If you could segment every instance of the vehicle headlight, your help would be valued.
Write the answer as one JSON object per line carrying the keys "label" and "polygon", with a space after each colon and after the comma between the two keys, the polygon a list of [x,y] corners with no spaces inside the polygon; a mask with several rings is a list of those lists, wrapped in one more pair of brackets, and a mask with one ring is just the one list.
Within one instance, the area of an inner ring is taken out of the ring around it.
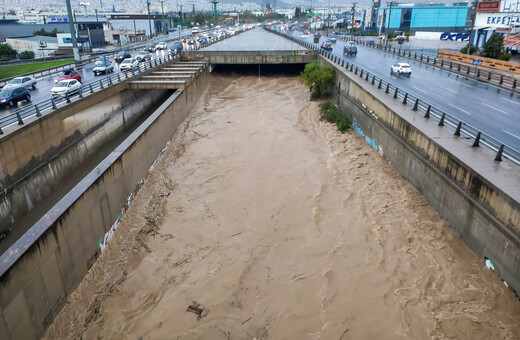
{"label": "vehicle headlight", "polygon": [[6,99],[3,99],[1,100],[0,101],[2,103],[6,102]]}

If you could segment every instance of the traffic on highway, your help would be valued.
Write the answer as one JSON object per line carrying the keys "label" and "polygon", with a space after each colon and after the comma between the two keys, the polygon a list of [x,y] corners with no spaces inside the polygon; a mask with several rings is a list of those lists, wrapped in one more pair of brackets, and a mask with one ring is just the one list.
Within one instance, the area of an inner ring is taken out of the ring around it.
{"label": "traffic on highway", "polygon": [[[520,150],[520,95],[504,89],[455,74],[451,72],[406,58],[387,53],[361,45],[357,45],[355,54],[345,52],[353,43],[348,37],[335,35],[316,34],[300,30],[295,30],[286,33],[297,39],[302,39],[321,49],[324,44],[328,42],[333,47],[326,50],[336,56],[342,57],[355,65],[368,71],[372,74],[425,101],[492,136],[514,149]],[[396,66],[399,62],[411,66],[405,71],[400,71]],[[334,42],[330,37],[337,37]]]}

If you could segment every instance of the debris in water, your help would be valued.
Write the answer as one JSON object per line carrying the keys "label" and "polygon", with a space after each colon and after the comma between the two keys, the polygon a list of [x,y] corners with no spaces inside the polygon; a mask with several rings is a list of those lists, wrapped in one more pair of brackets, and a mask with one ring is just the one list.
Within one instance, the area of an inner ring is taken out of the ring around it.
{"label": "debris in water", "polygon": [[192,312],[198,315],[198,319],[202,318],[201,317],[202,312],[204,311],[204,307],[197,302],[198,301],[194,301],[188,306],[187,310],[188,312]]}

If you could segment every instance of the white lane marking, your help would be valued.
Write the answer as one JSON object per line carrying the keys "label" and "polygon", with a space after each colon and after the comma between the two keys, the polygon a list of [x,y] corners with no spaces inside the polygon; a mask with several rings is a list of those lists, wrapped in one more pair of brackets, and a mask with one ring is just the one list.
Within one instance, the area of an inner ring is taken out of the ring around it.
{"label": "white lane marking", "polygon": [[520,102],[511,100],[507,98],[501,97],[500,98],[502,99],[517,105],[520,105]]}
{"label": "white lane marking", "polygon": [[427,94],[429,93],[415,86],[411,86],[418,91],[419,91],[425,94]]}
{"label": "white lane marking", "polygon": [[460,81],[455,80],[448,78],[445,79],[448,80],[458,84],[461,85],[468,87],[472,87],[472,88],[475,86],[467,84],[466,84]]}
{"label": "white lane marking", "polygon": [[520,139],[520,136],[514,134],[506,130],[503,130],[504,132],[518,139]]}
{"label": "white lane marking", "polygon": [[447,105],[449,105],[469,115],[473,115],[471,113],[454,105],[450,103]]}
{"label": "white lane marking", "polygon": [[444,89],[455,94],[458,94],[458,92],[453,90],[446,87],[442,88]]}
{"label": "white lane marking", "polygon": [[483,105],[497,111],[504,113],[504,114],[509,115],[510,113],[494,107],[491,105],[485,103],[481,103],[481,105]]}

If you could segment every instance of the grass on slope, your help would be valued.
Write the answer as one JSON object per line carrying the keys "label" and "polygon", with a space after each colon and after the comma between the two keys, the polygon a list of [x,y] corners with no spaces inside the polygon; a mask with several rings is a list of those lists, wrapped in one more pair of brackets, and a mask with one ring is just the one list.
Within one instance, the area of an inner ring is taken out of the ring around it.
{"label": "grass on slope", "polygon": [[72,63],[75,61],[72,59],[67,59],[65,60],[61,60],[45,62],[40,62],[28,64],[16,65],[0,66],[0,79],[4,79],[37,71],[62,65]]}

